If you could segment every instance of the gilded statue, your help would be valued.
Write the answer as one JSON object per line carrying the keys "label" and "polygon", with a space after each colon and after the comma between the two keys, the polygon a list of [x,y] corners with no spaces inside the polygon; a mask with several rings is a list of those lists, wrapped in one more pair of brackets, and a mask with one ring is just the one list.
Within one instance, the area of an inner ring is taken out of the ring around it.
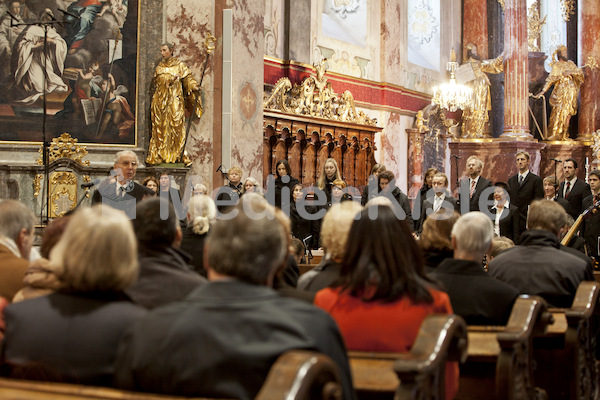
{"label": "gilded statue", "polygon": [[491,110],[490,83],[487,73],[493,73],[495,74],[503,72],[503,57],[500,56],[494,59],[484,60],[477,54],[477,47],[470,43],[467,47],[467,60],[472,66],[475,77],[470,83],[473,90],[472,101],[470,106],[463,113],[462,138],[485,138],[490,137],[487,125],[489,120],[489,110]]}
{"label": "gilded statue", "polygon": [[542,89],[534,98],[541,98],[544,93],[554,86],[554,88],[549,100],[552,110],[550,117],[550,132],[548,140],[567,140],[569,136],[568,130],[571,117],[577,113],[577,104],[580,87],[584,80],[584,75],[582,70],[577,67],[575,63],[567,59],[567,46],[559,46],[553,55],[551,65],[551,70]]}
{"label": "gilded statue", "polygon": [[186,101],[197,118],[201,117],[203,110],[200,98],[199,85],[186,65],[173,56],[173,44],[163,44],[160,48],[162,59],[156,68],[152,84],[155,89],[151,104],[151,113],[152,129],[148,154],[146,161],[150,164],[171,163],[177,163],[182,162],[187,165],[190,161],[184,151],[186,141],[185,114]]}

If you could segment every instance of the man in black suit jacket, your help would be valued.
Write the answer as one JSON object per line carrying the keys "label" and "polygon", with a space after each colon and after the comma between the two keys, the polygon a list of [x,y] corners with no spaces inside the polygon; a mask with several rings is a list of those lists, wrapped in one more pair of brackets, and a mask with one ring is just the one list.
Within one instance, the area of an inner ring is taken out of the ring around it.
{"label": "man in black suit jacket", "polygon": [[330,357],[338,367],[342,384],[342,399],[356,399],[344,343],[335,321],[324,311],[304,302],[279,296],[270,286],[287,258],[288,246],[284,225],[277,218],[275,208],[265,203],[251,206],[253,213],[246,215],[244,204],[237,205],[235,216],[229,220],[218,220],[211,228],[206,244],[206,266],[209,282],[193,291],[183,300],[155,309],[131,328],[122,341],[116,361],[115,384],[124,389],[174,394],[181,396],[250,399],[255,398],[273,363],[283,352],[294,349],[308,349],[321,352]]}
{"label": "man in black suit jacket", "polygon": [[101,203],[126,212],[127,216],[131,219],[135,218],[135,209],[137,202],[146,197],[155,196],[153,191],[133,181],[136,173],[139,162],[137,155],[133,151],[126,150],[118,152],[111,172],[111,176],[100,183],[97,190],[95,190],[92,196],[92,204]]}
{"label": "man in black suit jacket", "polygon": [[526,231],[526,221],[528,208],[532,201],[536,199],[541,199],[544,195],[542,179],[537,175],[529,171],[530,163],[530,156],[528,152],[522,150],[517,152],[516,157],[516,162],[518,170],[517,174],[510,177],[508,181],[508,192],[510,196],[510,205],[519,208],[519,217],[518,226],[521,232]]}
{"label": "man in black suit jacket", "polygon": [[[582,227],[583,236],[588,244],[591,251],[590,257],[598,257],[599,253],[600,221],[600,209],[591,209],[583,220]],[[592,194],[584,199],[582,205],[584,210],[586,210],[596,202],[600,200],[600,171],[596,169],[590,172],[588,179]]]}
{"label": "man in black suit jacket", "polygon": [[489,276],[482,267],[481,261],[484,255],[489,253],[493,236],[493,227],[490,220],[483,212],[468,213],[457,220],[452,230],[452,244],[454,251],[454,258],[444,260],[435,270],[432,275],[443,284],[450,299],[454,313],[464,318],[468,324],[479,324],[506,325],[514,302],[519,294],[518,290]]}
{"label": "man in black suit jacket", "polygon": [[559,183],[555,176],[549,176],[543,179],[544,199],[554,201],[561,205],[569,215],[571,215],[569,202],[562,197],[558,197],[558,193]]}
{"label": "man in black suit jacket", "polygon": [[450,216],[457,208],[457,202],[455,198],[449,195],[447,191],[448,183],[447,176],[443,173],[435,173],[432,178],[432,187],[434,194],[432,197],[426,198],[423,201],[423,205],[417,227],[417,232],[421,233],[424,221],[429,215],[442,209],[446,211],[446,215]]}
{"label": "man in black suit jacket", "polygon": [[508,185],[503,182],[496,182],[494,188],[494,205],[489,208],[490,216],[494,225],[494,233],[498,236],[502,236],[507,237],[517,243],[519,239],[521,231],[519,227],[519,208],[513,205],[508,198]]}
{"label": "man in black suit jacket", "polygon": [[569,202],[570,210],[568,210],[569,213],[575,220],[583,210],[582,205],[583,199],[591,195],[591,191],[589,185],[582,180],[578,179],[576,175],[578,167],[577,160],[570,158],[563,162],[563,171],[565,179],[560,185],[558,193],[558,196],[564,198]]}
{"label": "man in black suit jacket", "polygon": [[[477,156],[470,156],[467,160],[467,170],[469,177],[462,179],[459,190],[460,209],[461,215],[471,211],[480,211],[480,204],[479,204],[481,196],[486,189],[491,188],[492,182],[480,176],[483,167],[483,163]],[[493,190],[489,190],[489,195],[492,195]],[[483,209],[487,210],[487,207],[484,205]]]}

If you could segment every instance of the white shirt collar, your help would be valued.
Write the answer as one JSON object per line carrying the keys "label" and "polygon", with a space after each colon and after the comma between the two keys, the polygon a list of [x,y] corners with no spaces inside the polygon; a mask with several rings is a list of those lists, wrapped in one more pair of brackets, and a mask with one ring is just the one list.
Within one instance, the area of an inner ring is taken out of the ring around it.
{"label": "white shirt collar", "polygon": [[525,172],[521,174],[520,172],[519,175],[523,177],[523,180],[528,176],[529,172],[529,170],[526,170]]}

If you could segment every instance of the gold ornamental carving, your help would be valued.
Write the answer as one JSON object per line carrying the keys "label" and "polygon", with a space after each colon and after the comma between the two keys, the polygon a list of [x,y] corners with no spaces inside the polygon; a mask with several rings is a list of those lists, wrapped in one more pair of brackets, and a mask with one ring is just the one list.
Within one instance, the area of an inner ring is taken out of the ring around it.
{"label": "gold ornamental carving", "polygon": [[54,218],[62,216],[67,212],[71,210],[75,207],[77,200],[77,177],[73,172],[67,171],[57,171],[52,173],[49,180],[50,198],[50,217]]}
{"label": "gold ornamental carving", "polygon": [[528,50],[532,52],[539,52],[540,48],[538,44],[538,40],[540,37],[541,32],[545,24],[547,19],[547,14],[543,19],[540,17],[539,6],[539,1],[535,1],[530,7],[529,6],[527,19],[528,29]]}
{"label": "gold ornamental carving", "polygon": [[41,188],[41,183],[43,178],[43,174],[36,174],[33,182],[34,188],[34,194],[33,192],[34,197],[37,197],[39,195]]}
{"label": "gold ornamental carving", "polygon": [[304,115],[337,121],[353,123],[370,126],[376,126],[377,119],[368,117],[361,111],[356,111],[354,99],[352,93],[347,90],[340,95],[334,93],[331,84],[324,76],[326,71],[324,65],[325,59],[320,64],[314,65],[316,72],[316,76],[310,76],[304,79],[301,84],[292,85],[291,81],[286,77],[281,78],[277,81],[274,90],[269,94],[265,93],[263,101],[264,110],[274,110],[299,115]]}
{"label": "gold ornamental carving", "polygon": [[592,143],[591,148],[593,152],[593,158],[596,162],[594,163],[599,164],[600,164],[600,129],[599,129],[592,134],[593,145]]}
{"label": "gold ornamental carving", "polygon": [[497,0],[501,7],[503,12],[505,11],[505,1],[503,0]]}
{"label": "gold ornamental carving", "polygon": [[[89,161],[83,161],[83,159],[88,153],[85,146],[78,144],[78,139],[72,137],[67,133],[63,133],[60,137],[52,139],[49,148],[49,163],[59,159],[64,158],[70,159],[84,166],[88,166],[90,165]],[[38,165],[43,165],[43,145],[39,150],[40,157],[37,161]]]}
{"label": "gold ornamental carving", "polygon": [[574,0],[561,0],[561,9],[562,13],[563,21],[566,22],[570,21],[570,16],[575,14],[576,1]]}
{"label": "gold ornamental carving", "polygon": [[592,70],[597,69],[600,67],[600,62],[599,64],[598,59],[593,56],[589,56],[586,62],[586,64],[584,64],[582,68],[588,67],[589,68]]}

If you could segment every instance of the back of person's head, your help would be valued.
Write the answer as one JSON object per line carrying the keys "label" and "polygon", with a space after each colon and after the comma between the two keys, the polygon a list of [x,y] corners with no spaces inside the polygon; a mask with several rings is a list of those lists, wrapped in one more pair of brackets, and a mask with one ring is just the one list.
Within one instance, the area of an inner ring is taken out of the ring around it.
{"label": "back of person's head", "polygon": [[349,201],[332,205],[324,217],[321,232],[321,242],[324,249],[329,257],[334,260],[340,260],[344,255],[349,232],[354,220],[363,208],[359,203]]}
{"label": "back of person's head", "polygon": [[510,238],[502,236],[492,238],[492,243],[491,248],[489,254],[490,261],[503,251],[515,246],[515,244]]}
{"label": "back of person's head", "polygon": [[130,220],[123,212],[104,205],[99,204],[88,208],[83,208],[74,213],[62,237],[50,253],[50,262],[55,268],[66,289],[83,292],[90,291],[117,291],[127,289],[137,278],[138,272],[137,249],[136,240]]}
{"label": "back of person's head", "polygon": [[0,203],[0,236],[4,236],[17,242],[20,233],[24,228],[26,232],[32,232],[36,218],[32,211],[25,205],[15,200],[2,200]]}
{"label": "back of person's head", "polygon": [[379,196],[372,198],[366,203],[365,207],[380,206],[386,206],[391,208],[394,206],[393,205],[392,201],[388,198],[384,196]]}
{"label": "back of person's head", "polygon": [[291,244],[292,244],[293,254],[296,259],[296,260],[300,260],[303,256],[305,251],[306,250],[304,245],[301,240],[297,238],[293,238]]}
{"label": "back of person's head", "polygon": [[216,217],[216,206],[213,200],[208,195],[198,195],[191,198],[188,205],[187,222],[188,227],[192,227],[193,232],[198,235],[206,234],[210,228],[210,224],[213,223]]}
{"label": "back of person's head", "polygon": [[452,251],[451,237],[451,233],[455,223],[460,218],[460,214],[454,210],[451,215],[446,215],[446,210],[439,210],[432,214],[424,221],[422,231],[418,243],[419,247],[424,251],[439,250],[443,250]]}
{"label": "back of person's head", "polygon": [[489,251],[494,232],[493,224],[490,218],[482,212],[470,212],[460,217],[453,226],[451,234],[455,241],[456,251],[459,251],[481,257]]}
{"label": "back of person's head", "polygon": [[218,274],[238,279],[248,283],[260,285],[270,285],[278,271],[282,266],[288,255],[288,242],[284,228],[281,223],[276,217],[274,208],[264,201],[263,203],[255,201],[252,212],[246,213],[243,201],[231,211],[233,216],[230,220],[220,219],[215,222],[207,239],[207,255],[209,274],[211,269]]}
{"label": "back of person's head", "polygon": [[[167,200],[157,197],[146,199],[138,203],[136,209],[136,218],[132,220],[134,229],[140,248],[151,249],[163,249],[172,245],[176,241],[179,223],[172,204]],[[168,210],[168,214],[162,215],[161,210]]]}
{"label": "back of person's head", "polygon": [[566,212],[562,206],[556,202],[543,199],[545,200],[537,200],[531,203],[528,214],[527,223],[527,230],[544,230],[549,231],[558,236],[561,229],[564,228],[567,222]]}
{"label": "back of person's head", "polygon": [[397,218],[392,209],[385,206],[377,206],[377,218],[370,218],[370,208],[362,211],[359,218],[352,223],[347,243],[347,250],[341,263],[340,280],[336,284],[353,296],[361,298],[366,301],[376,301],[391,302],[397,300],[403,296],[408,296],[412,301],[431,303],[432,297],[428,287],[433,282],[424,274],[424,261],[421,253],[406,222]]}
{"label": "back of person's head", "polygon": [[40,249],[40,253],[41,257],[48,259],[51,250],[58,242],[62,236],[68,224],[71,219],[71,215],[67,215],[55,219],[48,224],[44,230],[41,241]]}

